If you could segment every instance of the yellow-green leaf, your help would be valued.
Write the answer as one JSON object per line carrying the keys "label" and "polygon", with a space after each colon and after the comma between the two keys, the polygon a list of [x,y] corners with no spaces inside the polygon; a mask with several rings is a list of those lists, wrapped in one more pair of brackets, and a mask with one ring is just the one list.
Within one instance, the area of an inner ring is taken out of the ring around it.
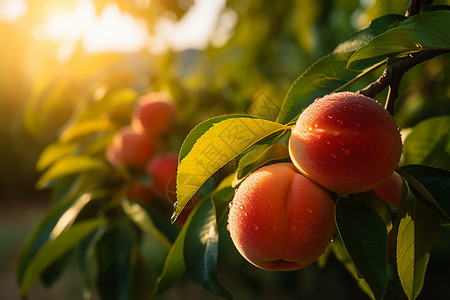
{"label": "yellow-green leaf", "polygon": [[106,164],[99,160],[86,156],[71,156],[59,160],[48,169],[41,177],[37,183],[37,188],[44,188],[51,180],[59,178],[63,176],[89,171],[106,169]]}
{"label": "yellow-green leaf", "polygon": [[64,157],[72,155],[77,148],[77,144],[67,144],[55,143],[47,146],[43,151],[40,156],[36,165],[36,169],[39,171],[43,171],[51,165],[56,161]]}
{"label": "yellow-green leaf", "polygon": [[432,244],[439,231],[441,218],[440,218],[419,200],[415,199],[405,202],[400,208],[400,221],[397,238],[397,265],[398,273],[401,283],[403,289],[408,298],[412,300],[417,298],[423,286],[425,274],[430,254]]}
{"label": "yellow-green leaf", "polygon": [[113,130],[113,124],[109,120],[105,119],[99,119],[97,120],[90,120],[75,124],[68,127],[62,132],[60,136],[60,140],[64,143],[66,143],[82,136],[97,132]]}
{"label": "yellow-green leaf", "polygon": [[278,123],[262,119],[242,118],[234,118],[225,120],[215,124],[199,138],[193,146],[190,151],[180,163],[178,167],[177,178],[177,204],[175,208],[175,212],[176,216],[180,213],[186,204],[194,195],[206,180],[227,163],[248,148],[263,139],[277,132],[290,128]]}

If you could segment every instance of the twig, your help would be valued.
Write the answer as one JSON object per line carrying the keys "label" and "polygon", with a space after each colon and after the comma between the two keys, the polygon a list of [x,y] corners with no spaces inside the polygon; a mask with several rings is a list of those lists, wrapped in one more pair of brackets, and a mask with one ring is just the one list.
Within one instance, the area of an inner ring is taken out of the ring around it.
{"label": "twig", "polygon": [[398,89],[403,75],[410,69],[418,64],[437,56],[449,52],[449,50],[427,50],[411,54],[408,56],[400,59],[385,69],[382,75],[374,82],[365,88],[358,91],[358,93],[365,95],[372,98],[383,90],[389,86],[389,91],[385,107],[393,116],[394,112],[394,104],[395,100],[398,96]]}
{"label": "twig", "polygon": [[[358,91],[359,93],[373,98],[377,94],[387,87],[389,87],[389,89],[385,107],[393,116],[394,112],[394,105],[395,101],[398,97],[398,91],[402,77],[409,69],[420,63],[438,55],[448,52],[443,50],[429,50],[411,54],[406,57],[400,59],[389,67],[385,69],[384,73],[374,82],[365,88]],[[419,14],[423,6],[432,4],[434,0],[410,0],[405,15],[407,17],[414,15]]]}
{"label": "twig", "polygon": [[433,3],[433,0],[410,0],[405,15],[407,17],[409,17],[413,15],[419,14],[422,7],[426,5],[429,5]]}

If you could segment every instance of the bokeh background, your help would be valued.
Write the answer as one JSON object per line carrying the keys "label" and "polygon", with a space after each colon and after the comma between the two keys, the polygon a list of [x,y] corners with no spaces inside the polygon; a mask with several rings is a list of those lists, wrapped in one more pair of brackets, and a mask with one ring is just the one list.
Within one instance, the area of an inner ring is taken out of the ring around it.
{"label": "bokeh background", "polygon": [[[49,191],[35,188],[39,175],[35,166],[41,151],[56,139],[73,114],[86,108],[107,93],[120,98],[160,89],[173,95],[178,109],[179,122],[173,143],[180,144],[190,129],[206,118],[226,113],[248,112],[252,102],[261,97],[269,98],[279,105],[293,81],[316,60],[334,49],[339,42],[357,30],[368,26],[372,19],[389,13],[404,14],[408,0],[303,0],[281,1],[241,0],[0,0],[0,299],[20,299],[15,278],[16,260],[20,247],[49,206]],[[353,280],[337,262],[332,260],[323,271],[316,264],[298,272],[278,273],[261,271],[242,261],[229,242],[225,239],[219,269],[220,279],[237,298],[292,299],[302,295],[304,299],[367,299]],[[427,117],[450,114],[450,88],[449,55],[444,55],[413,68],[403,78],[396,110],[396,120],[403,129],[408,129]],[[450,235],[447,228],[433,247],[422,299],[442,299],[450,294],[448,268],[450,264],[448,254]],[[73,267],[49,290],[37,282],[30,292],[30,299],[80,299],[84,292],[80,290],[81,272]],[[161,299],[178,299],[184,295],[208,299],[215,298],[186,277]],[[370,83],[380,74],[381,70],[348,89],[356,90]],[[125,112],[117,111],[117,118],[130,118]],[[397,299],[398,294],[388,291],[387,298]],[[380,102],[384,102],[385,92],[376,97]],[[435,4],[450,4],[443,0]]]}

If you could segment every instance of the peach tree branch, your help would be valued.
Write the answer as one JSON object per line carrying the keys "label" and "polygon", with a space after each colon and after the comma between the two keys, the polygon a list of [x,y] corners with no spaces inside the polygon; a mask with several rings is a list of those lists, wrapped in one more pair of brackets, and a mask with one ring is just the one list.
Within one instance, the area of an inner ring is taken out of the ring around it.
{"label": "peach tree branch", "polygon": [[398,90],[402,77],[408,70],[417,65],[436,56],[449,52],[449,50],[427,50],[411,54],[403,58],[401,58],[385,69],[382,75],[374,82],[369,85],[365,88],[358,91],[361,94],[374,98],[375,95],[379,93],[387,87],[389,87],[389,90],[385,108],[393,115],[394,113],[394,103],[398,96]]}

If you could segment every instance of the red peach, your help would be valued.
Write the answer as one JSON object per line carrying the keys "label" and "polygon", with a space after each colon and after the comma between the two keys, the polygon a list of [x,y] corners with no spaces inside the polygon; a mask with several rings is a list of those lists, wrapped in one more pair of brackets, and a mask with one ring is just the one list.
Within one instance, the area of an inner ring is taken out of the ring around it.
{"label": "red peach", "polygon": [[123,164],[130,167],[143,169],[154,154],[157,148],[157,143],[145,134],[136,132],[129,126],[122,128],[115,134],[111,145],[107,150],[107,159],[112,166],[116,167]]}
{"label": "red peach", "polygon": [[147,165],[146,169],[148,174],[151,178],[154,186],[161,196],[167,197],[174,202],[176,197],[175,195],[176,189],[176,178],[178,163],[178,153],[165,153],[160,155],[153,158]]}
{"label": "red peach", "polygon": [[132,127],[137,131],[146,133],[152,136],[160,136],[166,134],[170,131],[173,122],[175,118],[175,108],[168,95],[163,93],[153,92],[139,98],[134,108],[132,119]]}
{"label": "red peach", "polygon": [[395,171],[389,178],[380,185],[373,189],[373,190],[377,195],[379,197],[383,200],[391,203],[395,205],[395,206],[399,206],[401,200],[402,188],[402,179],[400,175]]}
{"label": "red peach", "polygon": [[330,191],[338,193],[356,193],[371,190],[391,175],[398,165],[402,150],[402,143],[398,127],[390,114],[377,102],[370,98],[360,94],[348,92],[341,92],[319,98],[302,112],[291,134],[289,145],[290,157],[299,171],[311,180]]}
{"label": "red peach", "polygon": [[132,182],[129,186],[126,192],[126,196],[130,198],[131,199],[142,202],[143,203],[149,203],[152,197],[152,191],[149,186],[139,182]]}
{"label": "red peach", "polygon": [[317,260],[331,241],[335,227],[334,212],[334,203],[329,193],[299,173],[292,163],[278,163],[260,168],[251,174],[244,180],[236,191],[230,207],[228,219],[228,228],[232,241],[242,256],[257,267],[268,270],[295,270],[306,266]]}

